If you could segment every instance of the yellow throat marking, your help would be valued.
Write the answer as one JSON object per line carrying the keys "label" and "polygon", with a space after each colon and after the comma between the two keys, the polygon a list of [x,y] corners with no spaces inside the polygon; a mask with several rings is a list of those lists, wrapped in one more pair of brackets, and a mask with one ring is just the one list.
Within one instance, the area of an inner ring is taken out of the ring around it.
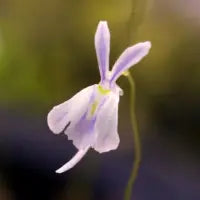
{"label": "yellow throat marking", "polygon": [[97,88],[100,94],[105,95],[106,95],[111,92],[110,91],[109,89],[105,89],[100,85],[98,85]]}
{"label": "yellow throat marking", "polygon": [[[95,113],[98,107],[99,103],[100,102],[96,100],[92,103],[90,111],[90,115],[93,116]],[[98,92],[102,95],[106,95],[110,93],[110,90],[109,89],[105,89],[100,85],[98,85],[97,88]]]}
{"label": "yellow throat marking", "polygon": [[90,112],[91,116],[93,116],[97,108],[98,104],[97,100],[96,102],[95,100],[94,102],[91,106],[91,111]]}

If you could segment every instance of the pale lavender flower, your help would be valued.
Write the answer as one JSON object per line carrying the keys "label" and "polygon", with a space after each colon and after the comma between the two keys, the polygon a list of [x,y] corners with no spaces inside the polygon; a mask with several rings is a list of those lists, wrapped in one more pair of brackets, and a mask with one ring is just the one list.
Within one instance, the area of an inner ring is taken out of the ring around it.
{"label": "pale lavender flower", "polygon": [[57,173],[61,173],[73,167],[80,161],[91,147],[100,153],[107,152],[111,150],[115,150],[118,146],[120,141],[117,129],[118,129],[118,110],[119,96],[122,95],[122,89],[116,84],[116,80],[127,70],[132,66],[139,62],[142,58],[148,54],[151,45],[150,41],[139,43],[128,48],[123,52],[114,65],[111,71],[109,69],[110,38],[110,33],[106,21],[100,21],[95,35],[95,45],[101,80],[99,84],[95,84],[84,89],[79,92],[69,100],[61,104],[54,107],[49,113],[47,119],[49,127],[53,133],[58,134],[63,132],[67,135],[69,140],[72,140],[75,147],[79,150],[73,158],[63,166],[56,171]]}

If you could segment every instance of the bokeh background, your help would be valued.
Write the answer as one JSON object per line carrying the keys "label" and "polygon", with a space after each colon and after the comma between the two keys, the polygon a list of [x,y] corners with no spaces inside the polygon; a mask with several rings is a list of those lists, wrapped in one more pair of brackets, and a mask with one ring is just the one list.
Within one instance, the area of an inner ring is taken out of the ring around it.
{"label": "bokeh background", "polygon": [[130,172],[134,158],[133,153],[134,149],[129,114],[129,86],[126,77],[121,77],[118,83],[124,91],[124,96],[120,99],[119,114],[119,131],[121,142],[118,149],[104,154],[100,154],[91,150],[83,160],[72,170],[62,175],[54,174],[55,170],[71,158],[76,152],[75,148],[65,135],[54,136],[47,127],[46,118],[47,114],[53,106],[66,100],[83,88],[99,81],[99,75],[94,47],[94,35],[99,20],[107,20],[111,31],[111,66],[125,48],[137,42],[151,40],[152,48],[149,55],[141,62],[132,68],[131,72],[135,79],[137,90],[137,113],[142,141],[143,155],[142,164],[136,184],[133,190],[133,200],[200,200],[200,130],[199,126],[200,104],[200,0],[103,0],[99,1],[87,0],[55,0],[0,0],[0,6],[0,200],[121,200]]}

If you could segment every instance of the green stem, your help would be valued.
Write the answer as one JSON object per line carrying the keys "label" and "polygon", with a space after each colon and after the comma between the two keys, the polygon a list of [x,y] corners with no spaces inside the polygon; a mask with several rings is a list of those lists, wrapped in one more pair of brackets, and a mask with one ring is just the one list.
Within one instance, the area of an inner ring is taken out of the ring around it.
{"label": "green stem", "polygon": [[138,174],[139,166],[140,168],[141,156],[141,150],[140,137],[139,133],[137,120],[136,116],[135,103],[135,85],[134,80],[129,71],[125,75],[127,76],[130,86],[130,112],[131,122],[133,133],[133,141],[135,150],[134,153],[134,164],[132,170],[127,186],[125,190],[124,200],[129,200],[131,199],[132,189]]}

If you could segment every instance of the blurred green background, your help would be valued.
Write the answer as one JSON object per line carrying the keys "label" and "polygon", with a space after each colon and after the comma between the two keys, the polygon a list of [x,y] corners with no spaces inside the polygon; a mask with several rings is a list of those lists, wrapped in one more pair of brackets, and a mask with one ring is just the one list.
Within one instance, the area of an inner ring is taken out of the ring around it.
{"label": "blurred green background", "polygon": [[124,190],[131,168],[133,160],[133,146],[128,104],[129,98],[129,84],[124,76],[117,82],[124,91],[124,96],[121,97],[119,111],[119,133],[121,140],[119,149],[105,154],[99,154],[91,151],[78,166],[63,175],[54,174],[54,170],[58,168],[74,154],[76,150],[66,136],[56,136],[51,133],[46,124],[46,115],[53,106],[66,100],[84,87],[99,82],[99,75],[94,47],[94,35],[99,20],[107,20],[111,33],[111,44],[110,67],[125,48],[139,42],[148,40],[152,42],[152,49],[147,57],[131,69],[137,88],[137,114],[140,126],[143,148],[143,164],[133,194],[133,198],[139,200],[153,199],[172,200],[200,200],[200,175],[199,171],[200,135],[199,121],[200,109],[199,103],[200,97],[200,1],[196,0],[106,0],[97,1],[87,0],[83,1],[77,0],[56,1],[50,0],[1,0],[0,5],[0,118],[0,199],[5,200],[42,199],[53,200],[57,199],[82,200],[88,199],[103,200],[122,199]]}

